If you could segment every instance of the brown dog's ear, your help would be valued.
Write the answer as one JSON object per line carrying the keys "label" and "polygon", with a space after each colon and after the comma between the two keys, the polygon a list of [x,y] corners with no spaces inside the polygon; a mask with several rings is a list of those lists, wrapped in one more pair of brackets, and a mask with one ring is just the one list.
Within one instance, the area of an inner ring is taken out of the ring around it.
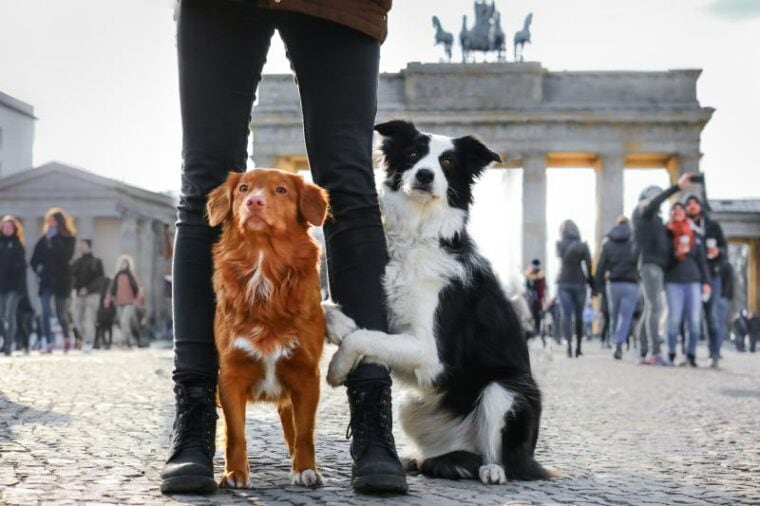
{"label": "brown dog's ear", "polygon": [[324,222],[326,217],[328,204],[328,195],[326,191],[319,186],[309,183],[304,183],[301,192],[299,205],[300,213],[306,221],[315,226],[321,226]]}
{"label": "brown dog's ear", "polygon": [[209,224],[212,226],[217,226],[223,223],[227,219],[231,212],[232,200],[232,194],[242,176],[242,173],[230,172],[226,181],[209,193],[206,208]]}

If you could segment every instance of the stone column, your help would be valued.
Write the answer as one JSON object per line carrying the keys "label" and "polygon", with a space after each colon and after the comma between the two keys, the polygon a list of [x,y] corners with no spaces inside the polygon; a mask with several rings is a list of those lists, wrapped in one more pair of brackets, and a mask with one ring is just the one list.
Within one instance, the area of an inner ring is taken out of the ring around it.
{"label": "stone column", "polygon": [[[42,217],[34,214],[26,214],[19,217],[24,228],[25,241],[25,250],[27,263],[30,261],[35,247],[41,236],[41,231],[40,227]],[[36,311],[39,315],[41,310],[38,294],[38,282],[36,274],[35,275],[30,267],[27,271],[27,287],[31,302]]]}
{"label": "stone column", "polygon": [[95,218],[92,216],[88,216],[78,216],[76,220],[77,224],[77,237],[83,239],[92,239],[94,247],[97,247],[97,242],[95,236]]}
{"label": "stone column", "polygon": [[537,258],[546,266],[546,253],[547,231],[546,206],[547,179],[546,174],[546,153],[526,153],[522,155],[523,177],[522,206],[523,213],[522,240],[522,268],[530,264],[532,259]]}
{"label": "stone column", "polygon": [[120,246],[118,254],[127,254],[131,256],[136,263],[139,259],[138,254],[139,243],[138,232],[137,216],[128,212],[124,212],[121,217],[120,230]]}
{"label": "stone column", "polygon": [[598,256],[602,240],[615,223],[618,216],[624,212],[624,156],[620,153],[599,155],[599,162],[596,168],[596,207],[597,211],[596,222],[596,251]]}
{"label": "stone column", "polygon": [[139,246],[138,257],[135,259],[137,272],[143,287],[146,307],[149,312],[153,310],[151,296],[152,296],[153,268],[154,249],[155,244],[153,232],[153,220],[145,218],[139,221]]}

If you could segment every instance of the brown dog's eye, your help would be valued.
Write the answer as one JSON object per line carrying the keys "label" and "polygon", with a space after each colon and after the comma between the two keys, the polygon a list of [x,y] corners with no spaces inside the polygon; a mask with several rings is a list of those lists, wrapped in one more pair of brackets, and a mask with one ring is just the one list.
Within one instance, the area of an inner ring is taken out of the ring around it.
{"label": "brown dog's eye", "polygon": [[248,188],[249,189],[247,184],[241,184],[239,188],[239,190],[241,193],[245,193],[248,192]]}
{"label": "brown dog's eye", "polygon": [[286,188],[283,186],[278,186],[275,191],[278,194],[284,195],[288,193]]}

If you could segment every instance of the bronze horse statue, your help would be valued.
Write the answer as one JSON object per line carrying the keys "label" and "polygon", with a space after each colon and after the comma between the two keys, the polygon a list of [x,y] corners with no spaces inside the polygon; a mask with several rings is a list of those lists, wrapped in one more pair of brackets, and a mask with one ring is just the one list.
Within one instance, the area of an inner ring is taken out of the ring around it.
{"label": "bronze horse statue", "polygon": [[436,30],[435,39],[435,45],[442,44],[446,53],[447,61],[451,62],[452,54],[453,36],[450,32],[446,32],[442,27],[440,20],[437,16],[433,16],[432,19],[433,26]]}
{"label": "bronze horse statue", "polygon": [[[531,39],[530,26],[532,22],[532,13],[529,13],[525,19],[523,29],[515,33],[514,40],[514,57],[515,61],[524,61],[523,51],[525,43],[531,43]],[[519,49],[519,60],[518,57],[518,47]]]}

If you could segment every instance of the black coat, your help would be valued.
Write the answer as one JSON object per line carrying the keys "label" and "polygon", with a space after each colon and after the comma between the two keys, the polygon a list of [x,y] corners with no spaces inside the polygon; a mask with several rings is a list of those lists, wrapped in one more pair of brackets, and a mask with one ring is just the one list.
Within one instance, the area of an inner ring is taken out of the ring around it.
{"label": "black coat", "polygon": [[703,216],[699,222],[693,221],[698,228],[697,232],[703,237],[706,246],[707,240],[711,239],[715,240],[720,253],[716,258],[707,260],[709,269],[711,276],[716,276],[720,275],[721,260],[727,258],[728,254],[728,245],[723,232],[722,228],[718,222],[707,216]]}
{"label": "black coat", "polygon": [[653,263],[659,266],[664,270],[668,267],[670,260],[670,252],[671,248],[665,225],[659,215],[660,208],[663,202],[679,191],[679,187],[674,185],[657,195],[647,202],[641,202],[632,215],[635,251],[635,255],[639,264]]}
{"label": "black coat", "polygon": [[40,296],[46,289],[59,296],[69,296],[72,288],[72,277],[70,263],[74,253],[76,239],[72,236],[64,236],[57,234],[51,238],[43,237],[36,243],[30,264],[39,277],[39,290]]}
{"label": "black coat", "polygon": [[631,237],[632,233],[630,225],[626,223],[616,225],[612,228],[602,246],[595,277],[595,291],[603,291],[606,279],[612,282],[639,282],[637,262]]}
{"label": "black coat", "polygon": [[558,283],[585,284],[585,283],[592,284],[591,275],[591,257],[588,245],[580,240],[580,234],[576,226],[570,223],[566,227],[561,240],[557,242],[557,254],[561,261]]}
{"label": "black coat", "polygon": [[95,294],[99,292],[104,274],[103,264],[101,260],[90,253],[81,255],[72,265],[72,272],[74,285],[74,289],[78,292],[83,288],[86,290],[87,294]]}
{"label": "black coat", "polygon": [[15,292],[19,294],[26,293],[26,269],[25,250],[18,237],[8,237],[0,235],[0,293],[4,293]]}

